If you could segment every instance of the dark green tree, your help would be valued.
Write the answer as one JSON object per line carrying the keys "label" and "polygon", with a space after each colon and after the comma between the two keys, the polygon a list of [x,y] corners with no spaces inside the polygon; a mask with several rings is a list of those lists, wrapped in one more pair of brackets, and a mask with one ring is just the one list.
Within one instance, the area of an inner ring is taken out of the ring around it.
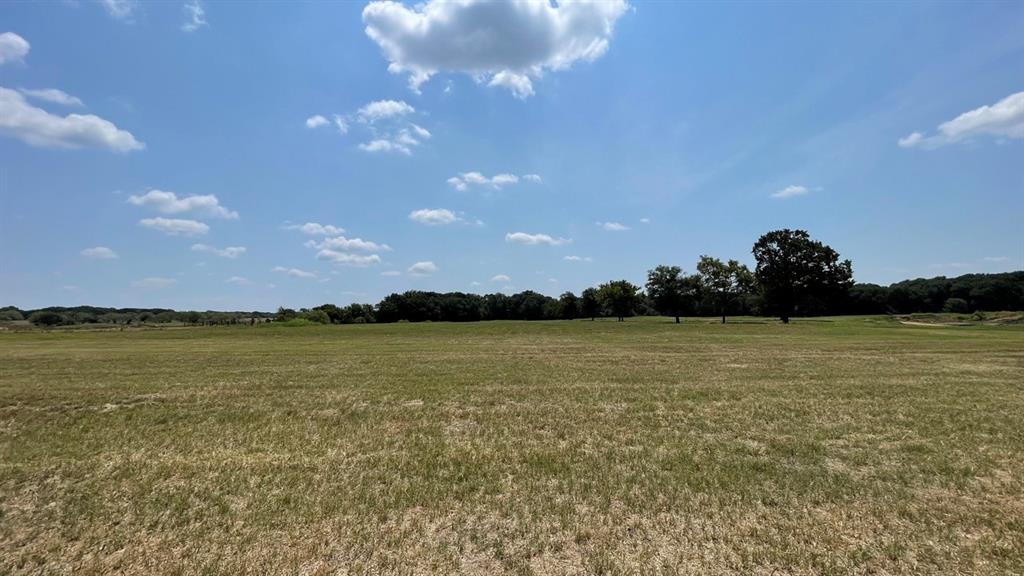
{"label": "dark green tree", "polygon": [[580,316],[584,318],[588,317],[593,321],[597,315],[601,313],[601,304],[598,298],[598,291],[594,288],[586,288],[581,294],[579,305]]}
{"label": "dark green tree", "polygon": [[568,291],[560,295],[558,303],[558,316],[563,319],[570,320],[575,319],[579,314],[579,299],[575,294],[570,291]]}
{"label": "dark green tree", "polygon": [[726,324],[726,316],[728,308],[735,298],[752,290],[755,283],[754,277],[750,270],[744,265],[735,260],[729,260],[726,264],[717,258],[701,255],[697,268],[703,288],[715,301],[716,308],[721,316],[721,323]]}
{"label": "dark green tree", "polygon": [[852,267],[849,260],[839,260],[839,253],[830,247],[810,238],[807,231],[784,229],[769,232],[760,237],[753,247],[752,252],[757,262],[755,275],[769,310],[774,311],[785,324],[800,308],[801,303],[808,301],[833,301],[844,299],[852,283]]}
{"label": "dark green tree", "polygon": [[625,317],[633,316],[640,300],[638,294],[640,288],[625,280],[606,282],[598,287],[598,299],[608,314],[617,318],[621,323]]}
{"label": "dark green tree", "polygon": [[43,311],[34,312],[28,316],[28,320],[33,324],[48,327],[60,325],[66,323],[64,316],[55,312],[43,310]]}
{"label": "dark green tree", "polygon": [[646,286],[647,294],[654,309],[661,315],[674,317],[676,323],[680,323],[680,316],[690,289],[680,267],[660,265],[649,271]]}

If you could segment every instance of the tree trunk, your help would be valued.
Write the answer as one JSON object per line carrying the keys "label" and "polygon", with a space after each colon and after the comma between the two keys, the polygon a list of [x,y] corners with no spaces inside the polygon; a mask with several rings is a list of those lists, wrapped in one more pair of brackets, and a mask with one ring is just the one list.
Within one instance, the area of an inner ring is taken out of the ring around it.
{"label": "tree trunk", "polygon": [[781,321],[785,324],[788,324],[790,320],[789,316],[787,315],[781,317]]}
{"label": "tree trunk", "polygon": [[675,317],[675,323],[679,324],[680,322],[680,318],[677,314]]}
{"label": "tree trunk", "polygon": [[723,314],[721,318],[721,322],[722,324],[726,324],[726,316],[723,312]]}

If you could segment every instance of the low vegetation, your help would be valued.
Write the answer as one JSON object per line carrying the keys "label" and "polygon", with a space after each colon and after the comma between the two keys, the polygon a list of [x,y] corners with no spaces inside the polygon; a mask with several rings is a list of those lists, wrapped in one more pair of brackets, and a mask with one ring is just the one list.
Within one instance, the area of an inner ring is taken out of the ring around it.
{"label": "low vegetation", "polygon": [[0,574],[247,574],[285,573],[668,574],[1018,574],[1024,567],[1024,325],[924,326],[891,317],[794,319],[790,325],[752,318],[670,320],[444,323],[285,327],[272,324],[143,331],[32,331],[0,335]]}

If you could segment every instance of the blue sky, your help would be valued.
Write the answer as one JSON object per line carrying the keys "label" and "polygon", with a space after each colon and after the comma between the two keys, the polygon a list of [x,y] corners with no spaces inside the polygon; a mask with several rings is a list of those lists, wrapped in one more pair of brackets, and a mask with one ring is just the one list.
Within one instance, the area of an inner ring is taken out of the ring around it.
{"label": "blue sky", "polygon": [[752,263],[750,247],[761,233],[780,227],[803,227],[853,261],[856,280],[887,283],[904,278],[1024,269],[1024,3],[783,4],[741,3],[462,4],[320,3],[134,3],[111,0],[99,3],[5,3],[0,9],[0,304],[27,307],[83,304],[241,310],[376,301],[390,292],[418,289],[486,292],[531,289],[554,295],[619,277],[642,283],[649,267],[676,263],[691,272],[701,253]]}

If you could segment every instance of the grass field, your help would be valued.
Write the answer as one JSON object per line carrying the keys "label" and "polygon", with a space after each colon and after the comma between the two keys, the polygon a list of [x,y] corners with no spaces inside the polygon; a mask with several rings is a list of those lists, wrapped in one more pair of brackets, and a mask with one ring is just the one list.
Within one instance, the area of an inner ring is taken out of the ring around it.
{"label": "grass field", "polygon": [[750,320],[725,325],[693,320],[677,325],[655,318],[628,321],[208,328],[105,332],[32,332],[0,334],[0,574],[305,574],[419,573],[522,574],[891,574],[1024,574],[1024,326],[937,327],[904,325],[882,318],[799,320],[790,325]]}

